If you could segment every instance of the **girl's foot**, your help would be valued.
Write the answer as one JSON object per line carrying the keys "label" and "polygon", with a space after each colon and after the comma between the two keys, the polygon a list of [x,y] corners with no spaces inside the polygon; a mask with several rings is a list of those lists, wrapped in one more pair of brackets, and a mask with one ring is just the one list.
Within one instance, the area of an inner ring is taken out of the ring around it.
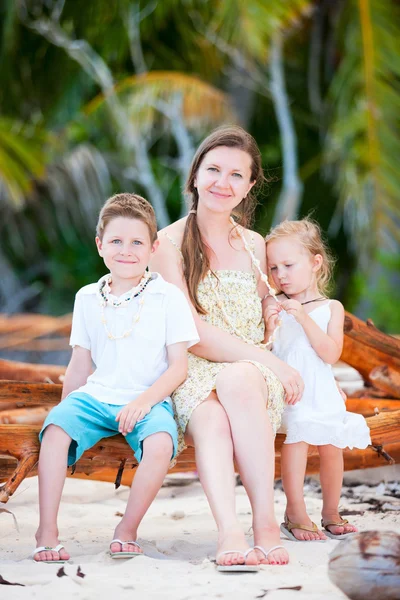
{"label": "girl's foot", "polygon": [[[244,564],[249,565],[257,565],[258,563],[256,552],[257,551],[251,552],[245,558],[244,553],[250,548],[245,539],[244,533],[239,528],[237,531],[221,532],[218,537],[217,560],[217,564],[221,566],[227,566]],[[226,554],[220,554],[224,552],[229,552]]]}
{"label": "girl's foot", "polygon": [[[326,535],[320,530],[316,526],[311,520],[306,512],[301,510],[301,511],[290,513],[290,516],[286,511],[283,526],[299,541],[312,541],[327,540]],[[296,523],[299,527],[295,527]]]}
{"label": "girl's foot", "polygon": [[48,561],[52,561],[56,562],[61,561],[66,561],[70,559],[70,556],[63,547],[58,552],[52,549],[59,546],[58,531],[54,531],[38,530],[35,536],[36,540],[36,547],[43,547],[47,548],[33,555],[33,560],[37,562]]}
{"label": "girl's foot", "polygon": [[254,535],[254,542],[255,546],[260,546],[268,554],[267,558],[261,550],[255,549],[259,564],[280,565],[288,564],[289,560],[289,555],[285,548],[280,547],[270,552],[268,551],[275,546],[281,546],[279,527],[276,525],[269,527],[258,528],[253,525]]}
{"label": "girl's foot", "polygon": [[[137,529],[132,529],[124,528],[121,522],[116,528],[114,534],[113,539],[118,539],[124,541],[133,541],[137,539]],[[110,549],[111,553],[126,552],[130,552],[143,553],[143,551],[138,545],[134,544],[130,544],[126,543],[122,544],[119,542],[115,542],[110,545]]]}
{"label": "girl's foot", "polygon": [[349,523],[339,515],[338,511],[337,511],[327,513],[323,512],[322,517],[321,523],[324,528],[330,533],[338,536],[357,532],[358,530],[355,526]]}

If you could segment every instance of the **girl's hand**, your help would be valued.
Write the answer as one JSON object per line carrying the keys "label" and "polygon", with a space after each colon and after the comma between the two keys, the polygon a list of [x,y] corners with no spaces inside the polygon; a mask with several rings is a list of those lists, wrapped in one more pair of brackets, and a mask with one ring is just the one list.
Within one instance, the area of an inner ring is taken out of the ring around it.
{"label": "girl's hand", "polygon": [[267,305],[267,306],[263,314],[265,325],[266,331],[273,331],[276,327],[278,322],[279,316],[279,312],[283,309],[277,302],[273,305]]}
{"label": "girl's hand", "polygon": [[304,390],[304,383],[299,373],[294,369],[282,361],[279,361],[279,366],[274,368],[274,372],[280,380],[285,391],[285,402],[289,405],[294,405],[301,400]]}
{"label": "girl's hand", "polygon": [[282,308],[289,314],[293,315],[297,322],[302,323],[307,315],[301,303],[292,299],[282,302]]}
{"label": "girl's hand", "polygon": [[119,422],[119,432],[125,436],[132,431],[136,424],[136,422],[144,418],[151,410],[152,406],[147,402],[140,401],[140,397],[125,406],[117,415],[115,420]]}

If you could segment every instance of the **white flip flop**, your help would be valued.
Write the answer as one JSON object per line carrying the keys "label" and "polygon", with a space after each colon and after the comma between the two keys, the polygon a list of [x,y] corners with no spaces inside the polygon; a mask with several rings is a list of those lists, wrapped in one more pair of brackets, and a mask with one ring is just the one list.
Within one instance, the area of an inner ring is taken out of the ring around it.
{"label": "white flip flop", "polygon": [[143,555],[143,552],[128,551],[112,552],[111,549],[111,545],[114,543],[120,543],[121,547],[126,544],[131,544],[136,546],[141,549],[142,549],[138,542],[131,540],[127,541],[123,541],[119,539],[113,539],[110,543],[110,556],[114,559],[131,558],[136,556]]}
{"label": "white flip flop", "polygon": [[43,551],[49,551],[60,552],[60,550],[64,548],[64,545],[60,544],[59,543],[56,547],[42,546],[35,548],[30,557],[35,563],[54,564],[63,564],[67,562],[67,560],[65,559],[53,560],[41,560],[39,561],[34,559],[35,554],[39,553]]}
{"label": "white flip flop", "polygon": [[250,552],[251,552],[255,549],[250,548],[244,552],[237,550],[231,550],[220,552],[216,557],[216,567],[217,571],[224,572],[258,572],[259,570],[258,565],[235,564],[231,565],[222,565],[218,564],[218,559],[224,555],[236,553],[242,555],[246,559]]}
{"label": "white flip flop", "polygon": [[[253,549],[257,549],[260,551],[264,554],[266,560],[269,554],[277,549],[281,549],[279,548],[285,549],[283,545],[278,545],[271,547],[267,552],[264,547],[257,545],[253,547],[255,548]],[[271,564],[269,563],[265,563],[266,564]],[[260,563],[260,564],[264,564],[264,563]],[[283,563],[286,564],[288,563]]]}

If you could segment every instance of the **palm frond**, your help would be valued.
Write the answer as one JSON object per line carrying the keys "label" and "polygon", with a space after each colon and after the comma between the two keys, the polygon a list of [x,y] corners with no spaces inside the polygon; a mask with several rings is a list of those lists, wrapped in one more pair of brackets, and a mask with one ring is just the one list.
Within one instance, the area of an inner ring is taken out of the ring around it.
{"label": "palm frond", "polygon": [[24,203],[24,199],[32,187],[33,179],[41,176],[44,172],[44,147],[50,136],[33,127],[24,125],[10,119],[1,117],[0,122],[0,195],[2,200],[9,202],[19,209]]}
{"label": "palm frond", "polygon": [[[183,120],[187,127],[193,130],[200,130],[227,121],[231,121],[235,119],[232,108],[226,95],[218,89],[194,76],[179,72],[167,71],[153,71],[143,75],[128,77],[117,84],[115,88],[116,93],[126,108],[134,125],[142,132],[151,128],[162,112],[161,108],[175,102],[177,97],[180,101]],[[100,94],[86,106],[85,111],[88,115],[95,113],[104,106],[105,100],[104,94]]]}
{"label": "palm frond", "polygon": [[331,107],[330,125],[325,145],[324,161],[328,173],[335,181],[344,215],[343,221],[348,230],[354,237],[356,247],[360,250],[366,264],[371,252],[379,246],[387,248],[394,235],[398,242],[400,238],[396,225],[399,221],[398,198],[400,194],[400,176],[397,160],[400,155],[400,131],[398,117],[400,106],[400,13],[397,6],[384,0],[352,0],[343,17],[344,35],[342,59],[329,91],[329,103]]}

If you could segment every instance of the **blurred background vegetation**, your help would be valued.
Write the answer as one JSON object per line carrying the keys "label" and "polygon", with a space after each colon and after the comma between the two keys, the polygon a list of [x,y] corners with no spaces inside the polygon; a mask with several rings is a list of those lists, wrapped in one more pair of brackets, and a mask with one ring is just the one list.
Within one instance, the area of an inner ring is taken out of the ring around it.
{"label": "blurred background vegetation", "polygon": [[0,7],[0,269],[0,310],[8,313],[30,311],[60,314],[71,311],[74,294],[80,286],[96,280],[104,271],[94,247],[94,232],[98,209],[109,195],[122,191],[140,192],[154,204],[160,228],[186,213],[182,187],[195,147],[214,127],[226,123],[239,123],[251,132],[259,143],[270,182],[260,198],[255,228],[264,235],[273,222],[311,213],[320,223],[337,258],[335,295],[352,311],[363,318],[370,317],[384,331],[400,333],[400,260],[399,256],[400,172],[397,161],[400,157],[400,3],[395,0],[14,0],[2,0]]}

